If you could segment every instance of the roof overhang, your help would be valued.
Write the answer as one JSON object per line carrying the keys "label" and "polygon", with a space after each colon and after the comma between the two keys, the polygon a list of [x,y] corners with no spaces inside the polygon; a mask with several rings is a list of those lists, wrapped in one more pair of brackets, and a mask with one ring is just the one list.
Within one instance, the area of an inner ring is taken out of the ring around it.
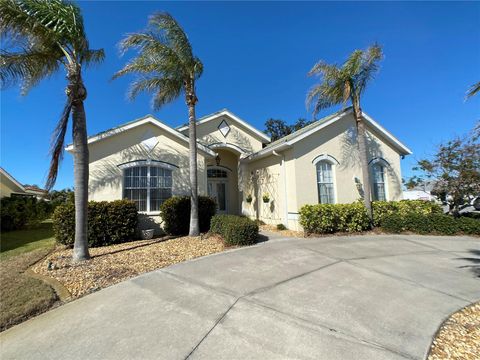
{"label": "roof overhang", "polygon": [[[189,138],[183,134],[158,120],[151,115],[147,115],[147,116],[121,126],[105,131],[93,136],[89,137],[87,141],[88,145],[98,142],[104,139],[118,134],[123,133],[131,129],[148,123],[153,125],[163,130],[182,141],[187,143],[189,142]],[[197,142],[197,149],[208,155],[214,157],[216,153],[207,147]],[[73,151],[73,144],[69,144],[65,149],[66,151],[71,152]]]}
{"label": "roof overhang", "polygon": [[[350,109],[324,122],[319,123],[317,126],[289,140],[287,140],[261,150],[245,158],[246,161],[256,160],[270,155],[274,152],[283,151],[291,147],[296,143],[313,134],[321,130],[353,112],[354,110]],[[377,130],[382,135],[394,146],[401,155],[407,155],[412,154],[411,150],[403,144],[384,128],[375,121],[368,115],[365,113],[361,114],[369,126]]]}
{"label": "roof overhang", "polygon": [[[227,116],[240,124],[267,142],[271,142],[271,138],[264,133],[249,124],[231,112],[227,110],[223,110],[216,113],[207,116],[202,118],[197,121],[197,125],[200,125],[223,116]],[[183,131],[188,129],[188,125],[184,125],[176,129],[179,131]]]}
{"label": "roof overhang", "polygon": [[[11,175],[4,169],[1,166],[0,169],[0,173],[4,176],[9,180],[23,192],[25,192],[25,187],[21,184]],[[18,193],[17,191],[16,193]]]}

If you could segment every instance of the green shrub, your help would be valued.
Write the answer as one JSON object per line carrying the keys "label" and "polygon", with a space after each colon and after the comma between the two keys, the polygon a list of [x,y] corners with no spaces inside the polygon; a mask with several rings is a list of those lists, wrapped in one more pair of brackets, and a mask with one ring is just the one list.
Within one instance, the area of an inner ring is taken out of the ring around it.
{"label": "green shrub", "polygon": [[[134,202],[127,200],[119,200],[110,202],[97,202],[91,201],[88,205],[88,244],[92,247],[103,246],[130,241],[134,237],[138,220],[137,208]],[[75,208],[73,203],[56,206],[53,216],[53,228],[56,239],[59,243],[70,246],[74,244],[75,228]]]}
{"label": "green shrub", "polygon": [[373,226],[375,227],[382,226],[383,219],[388,216],[394,214],[406,215],[411,213],[418,214],[442,214],[443,212],[441,206],[432,202],[418,200],[403,200],[399,201],[376,201],[372,202],[373,218]]}
{"label": "green shrub", "polygon": [[320,234],[329,233],[333,233],[338,231],[351,232],[363,231],[369,228],[369,219],[365,207],[360,202],[349,204],[325,204],[305,205],[300,210],[300,223],[306,233],[316,233]]}
{"label": "green shrub", "polygon": [[34,197],[14,196],[12,197],[3,197],[0,202],[1,231],[7,231],[18,230],[23,228],[28,225],[35,225],[50,217],[52,213],[52,206],[47,202],[43,200],[38,200]]}
{"label": "green shrub", "polygon": [[478,220],[465,217],[457,218],[448,215],[438,214],[418,214],[410,213],[405,215],[399,214],[392,214],[385,217],[382,223],[382,229],[387,232],[396,233],[407,231],[420,234],[430,234],[453,235],[460,233],[463,233],[473,235],[480,235],[480,221]]}
{"label": "green shrub", "polygon": [[[190,197],[186,196],[174,196],[162,203],[160,210],[163,223],[162,226],[165,232],[172,235],[185,235],[189,233],[190,213]],[[210,197],[200,196],[199,199],[199,224],[200,232],[204,233],[209,231],[211,218],[216,214],[216,204],[214,199]]]}
{"label": "green shrub", "polygon": [[282,230],[286,230],[287,229],[285,225],[280,223],[281,224],[277,224],[276,227],[276,229],[282,231]]}
{"label": "green shrub", "polygon": [[230,215],[215,215],[211,220],[210,232],[220,235],[228,246],[243,245],[250,245],[256,243],[259,229],[256,222],[245,217]]}

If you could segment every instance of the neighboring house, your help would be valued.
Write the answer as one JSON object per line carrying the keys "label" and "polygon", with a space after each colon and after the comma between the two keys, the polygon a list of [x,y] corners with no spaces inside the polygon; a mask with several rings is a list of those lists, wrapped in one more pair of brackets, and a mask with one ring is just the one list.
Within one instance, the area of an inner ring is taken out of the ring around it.
{"label": "neighboring house", "polygon": [[[301,229],[298,220],[298,211],[304,204],[325,203],[349,203],[360,199],[362,191],[360,162],[356,141],[356,127],[351,108],[347,108],[317,121],[298,131],[272,143],[268,136],[226,109],[199,119],[197,123],[199,193],[213,197],[217,200],[219,213],[243,214],[271,224],[282,223],[292,229]],[[159,207],[162,202],[173,195],[189,195],[188,138],[188,125],[174,129],[151,116],[147,116],[89,138],[90,164],[89,198],[96,201],[126,198],[134,200],[141,212],[160,224]],[[375,199],[398,200],[402,198],[400,158],[411,153],[409,149],[371,118],[364,113],[368,131],[368,146],[373,195]],[[265,193],[271,200],[266,204],[262,200]],[[70,145],[66,149],[71,152],[74,146]],[[245,200],[251,195],[252,199],[250,203]]]}
{"label": "neighboring house", "polygon": [[44,199],[48,194],[48,192],[35,186],[25,186],[21,184],[10,174],[4,169],[0,167],[0,198],[14,196],[28,196],[35,197],[38,199]]}
{"label": "neighboring house", "polygon": [[433,201],[437,201],[436,197],[432,195],[431,195],[430,191],[411,189],[413,190],[407,190],[403,191],[403,199],[408,200],[416,200]]}
{"label": "neighboring house", "polygon": [[0,198],[7,197],[14,195],[25,195],[25,190],[24,186],[20,183],[11,175],[4,169],[0,166]]}

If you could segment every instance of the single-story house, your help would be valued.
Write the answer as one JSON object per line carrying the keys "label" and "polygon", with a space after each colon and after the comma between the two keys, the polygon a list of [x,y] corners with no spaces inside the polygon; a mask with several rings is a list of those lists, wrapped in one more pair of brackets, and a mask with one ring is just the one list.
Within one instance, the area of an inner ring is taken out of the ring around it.
{"label": "single-story house", "polygon": [[36,197],[38,200],[43,199],[48,195],[48,191],[39,188],[35,186],[24,186],[19,182],[10,174],[4,169],[0,166],[0,198],[7,197],[15,196],[19,196]]}
{"label": "single-story house", "polygon": [[[219,213],[241,214],[272,224],[282,223],[291,229],[301,229],[298,220],[299,209],[305,204],[324,203],[350,203],[360,199],[363,190],[359,153],[357,149],[355,121],[350,107],[317,121],[296,132],[274,142],[267,135],[228,110],[222,110],[197,120],[199,193],[216,198]],[[136,201],[139,211],[160,225],[159,204],[173,195],[189,195],[188,125],[174,129],[150,115],[138,119],[88,138],[90,162],[89,199],[98,201],[127,198]],[[408,148],[369,116],[365,114],[369,160],[374,200],[398,200],[402,198],[402,188],[400,158],[411,153]],[[71,152],[74,145],[69,145],[66,149]]]}

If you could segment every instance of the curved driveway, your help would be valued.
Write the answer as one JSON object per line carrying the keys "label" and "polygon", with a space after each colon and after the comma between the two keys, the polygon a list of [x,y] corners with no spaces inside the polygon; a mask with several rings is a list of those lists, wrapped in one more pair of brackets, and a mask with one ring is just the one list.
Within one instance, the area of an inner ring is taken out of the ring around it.
{"label": "curved driveway", "polygon": [[67,304],[0,334],[1,359],[292,359],[424,359],[438,326],[449,314],[480,298],[480,279],[477,274],[480,258],[480,239],[467,237],[397,236],[366,236],[328,237],[316,239],[287,239],[275,238],[255,246],[213,255],[145,274]]}

